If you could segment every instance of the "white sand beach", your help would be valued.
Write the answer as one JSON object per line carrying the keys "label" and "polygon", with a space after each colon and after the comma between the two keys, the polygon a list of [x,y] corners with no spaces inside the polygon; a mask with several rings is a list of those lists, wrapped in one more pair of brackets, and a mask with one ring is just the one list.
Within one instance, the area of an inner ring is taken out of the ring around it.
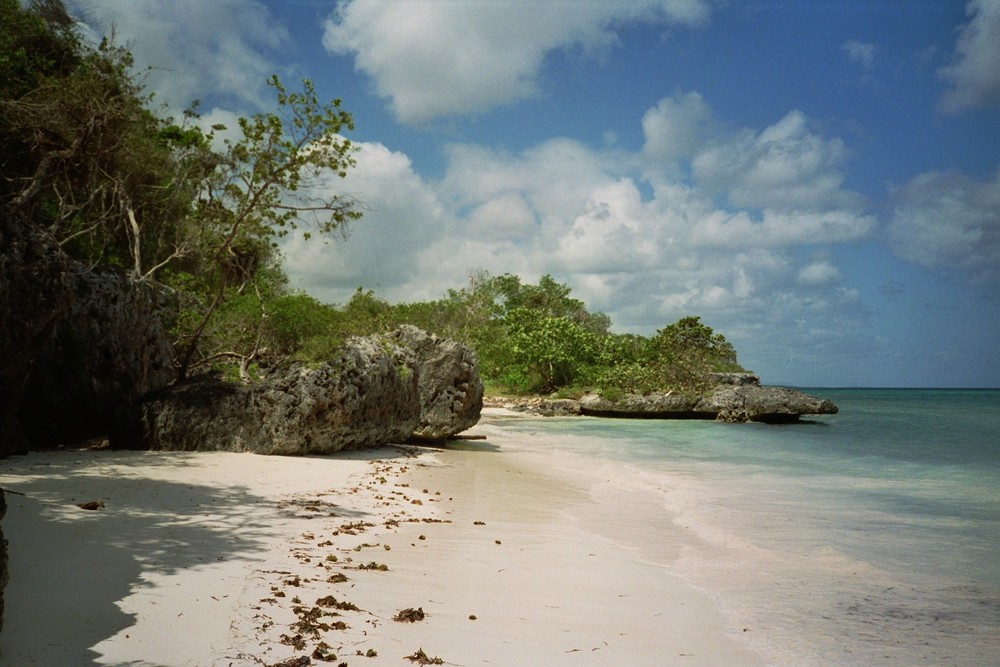
{"label": "white sand beach", "polygon": [[[448,665],[763,665],[725,623],[713,601],[665,567],[587,529],[588,484],[568,470],[552,475],[542,454],[524,455],[531,445],[488,423],[471,431],[488,434],[486,440],[460,441],[444,449],[397,447],[318,458],[263,457],[250,454],[71,451],[36,453],[0,462],[0,485],[11,492],[3,528],[10,545],[10,574],[0,646],[0,665],[262,665],[291,664],[411,665],[421,655]],[[637,507],[624,498],[618,510],[624,527],[635,525]],[[87,511],[76,504],[100,500],[102,508]],[[393,619],[404,611],[419,619],[412,623]],[[605,504],[600,521],[614,521]]]}

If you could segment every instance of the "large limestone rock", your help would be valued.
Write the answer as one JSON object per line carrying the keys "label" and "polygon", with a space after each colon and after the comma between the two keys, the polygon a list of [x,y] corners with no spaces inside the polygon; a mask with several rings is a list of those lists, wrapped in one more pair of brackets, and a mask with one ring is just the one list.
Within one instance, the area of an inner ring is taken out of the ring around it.
{"label": "large limestone rock", "polygon": [[416,374],[410,352],[379,337],[353,339],[335,359],[314,368],[299,365],[247,387],[214,379],[199,379],[151,394],[139,407],[130,429],[123,430],[119,438],[112,438],[112,446],[160,450],[217,450],[289,455],[320,454],[406,441],[421,421]]}
{"label": "large limestone rock", "polygon": [[168,310],[160,292],[150,283],[115,274],[93,272],[75,264],[76,270],[72,276],[72,305],[58,323],[35,363],[20,411],[20,420],[25,433],[34,446],[48,446],[106,435],[142,395],[166,386],[174,379],[173,348],[164,320]]}
{"label": "large limestone rock", "polygon": [[441,440],[472,427],[478,422],[482,411],[484,387],[478,372],[477,354],[466,345],[450,339],[441,338],[411,325],[403,325],[388,337],[412,352],[417,373],[420,405],[420,423],[412,434],[416,439]]}

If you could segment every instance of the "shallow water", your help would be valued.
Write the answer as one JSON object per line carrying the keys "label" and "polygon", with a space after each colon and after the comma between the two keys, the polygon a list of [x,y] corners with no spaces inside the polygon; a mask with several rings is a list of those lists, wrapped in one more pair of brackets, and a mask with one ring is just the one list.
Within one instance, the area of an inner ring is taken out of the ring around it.
{"label": "shallow water", "polygon": [[[807,423],[783,426],[718,424],[713,422],[576,419],[505,420],[503,428],[532,435],[563,464],[589,473],[593,480],[592,497],[607,510],[576,519],[650,560],[661,562],[713,596],[729,619],[730,627],[775,665],[856,665],[889,664],[1000,665],[1000,392],[944,390],[812,390],[837,402],[842,412]],[[613,510],[624,503],[640,510],[627,520]]]}

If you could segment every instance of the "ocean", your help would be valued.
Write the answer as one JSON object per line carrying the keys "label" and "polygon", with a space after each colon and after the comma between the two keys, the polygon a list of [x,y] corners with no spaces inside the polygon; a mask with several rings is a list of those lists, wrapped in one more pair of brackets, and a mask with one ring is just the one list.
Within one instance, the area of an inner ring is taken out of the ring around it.
{"label": "ocean", "polygon": [[569,512],[569,519],[616,543],[633,556],[659,563],[715,598],[731,629],[774,665],[1000,665],[1000,390],[811,389],[806,392],[833,399],[841,413],[791,425],[725,424],[712,422],[574,418],[504,419],[504,430],[532,434],[531,447],[543,445],[547,456],[592,477],[592,505]]}

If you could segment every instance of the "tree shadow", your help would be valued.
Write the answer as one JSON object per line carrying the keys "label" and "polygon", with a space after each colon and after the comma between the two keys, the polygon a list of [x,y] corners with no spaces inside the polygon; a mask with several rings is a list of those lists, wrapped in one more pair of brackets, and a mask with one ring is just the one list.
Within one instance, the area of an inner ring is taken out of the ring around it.
{"label": "tree shadow", "polygon": [[[215,485],[158,479],[154,469],[163,465],[174,469],[199,466],[196,453],[107,452],[68,451],[37,454],[0,461],[0,486],[15,491],[7,495],[8,511],[2,526],[9,543],[9,583],[5,592],[4,628],[0,638],[0,661],[4,664],[97,665],[100,654],[94,647],[136,623],[137,616],[122,610],[120,603],[131,594],[156,585],[143,575],[170,575],[224,561],[260,562],[269,541],[281,536],[283,525],[301,509],[253,493],[247,485]],[[345,458],[372,460],[394,458],[393,453],[382,450],[371,453],[345,453]],[[366,513],[327,503],[337,516],[363,517]],[[101,500],[105,507],[96,511],[81,510],[76,503]]]}

